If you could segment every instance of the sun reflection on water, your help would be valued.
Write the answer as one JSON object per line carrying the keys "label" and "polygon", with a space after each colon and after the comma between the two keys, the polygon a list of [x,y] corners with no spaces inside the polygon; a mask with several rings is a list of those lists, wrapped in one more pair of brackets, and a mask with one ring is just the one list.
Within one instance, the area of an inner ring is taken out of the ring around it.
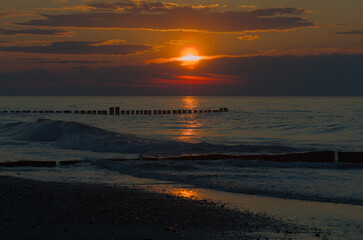
{"label": "sun reflection on water", "polygon": [[[196,142],[192,140],[195,136],[199,135],[199,133],[198,129],[200,129],[203,125],[197,117],[196,115],[192,114],[186,114],[188,115],[183,115],[181,116],[183,121],[184,121],[183,127],[184,128],[180,129],[179,135],[177,138],[178,140],[186,142]],[[198,108],[200,104],[198,100],[198,99],[195,98],[191,96],[187,96],[182,100],[184,109],[192,110]]]}
{"label": "sun reflection on water", "polygon": [[182,101],[184,106],[184,108],[189,109],[193,109],[199,106],[199,101],[195,97],[189,96],[185,96],[187,97],[184,97]]}
{"label": "sun reflection on water", "polygon": [[193,198],[197,198],[198,196],[198,192],[194,190],[190,189],[180,188],[174,188],[176,189],[172,189],[171,193],[174,195],[182,197],[191,199]]}

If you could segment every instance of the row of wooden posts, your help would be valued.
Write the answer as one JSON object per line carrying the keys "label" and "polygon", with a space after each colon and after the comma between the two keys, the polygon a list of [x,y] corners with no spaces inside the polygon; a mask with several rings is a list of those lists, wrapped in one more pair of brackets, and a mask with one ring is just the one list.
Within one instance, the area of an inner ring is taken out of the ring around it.
{"label": "row of wooden posts", "polygon": [[84,114],[115,115],[154,115],[177,114],[184,114],[209,113],[224,112],[228,112],[228,108],[221,108],[213,110],[195,110],[197,109],[190,110],[192,109],[182,110],[120,110],[120,107],[110,107],[108,111],[106,110],[74,110],[76,111],[68,110],[59,111],[49,110],[36,110],[32,111],[26,110],[19,111],[21,110],[13,111],[2,111],[2,113],[57,113],[72,114],[70,113],[79,114]]}

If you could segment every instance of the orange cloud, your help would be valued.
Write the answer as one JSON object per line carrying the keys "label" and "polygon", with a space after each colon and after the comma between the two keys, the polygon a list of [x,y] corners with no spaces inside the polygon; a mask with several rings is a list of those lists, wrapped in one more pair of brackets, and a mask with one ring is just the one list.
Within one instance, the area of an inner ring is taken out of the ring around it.
{"label": "orange cloud", "polygon": [[257,35],[243,35],[245,36],[241,36],[237,37],[237,39],[242,40],[250,41],[259,39],[261,38]]}
{"label": "orange cloud", "polygon": [[219,74],[208,74],[209,76],[187,75],[180,75],[174,76],[169,79],[162,79],[158,78],[156,79],[152,79],[151,82],[159,84],[183,85],[187,84],[188,85],[201,85],[222,84],[228,84],[235,83],[236,76],[223,75]]}
{"label": "orange cloud", "polygon": [[30,16],[35,14],[35,12],[30,10],[23,10],[19,11],[11,10],[0,10],[0,18],[6,18],[18,16]]}
{"label": "orange cloud", "polygon": [[237,7],[244,8],[256,8],[256,6],[254,5],[241,5]]}

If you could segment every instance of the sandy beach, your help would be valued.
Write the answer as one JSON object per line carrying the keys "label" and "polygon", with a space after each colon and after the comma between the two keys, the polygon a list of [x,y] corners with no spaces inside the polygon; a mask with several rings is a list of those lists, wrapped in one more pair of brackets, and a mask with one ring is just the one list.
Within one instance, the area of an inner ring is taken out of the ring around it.
{"label": "sandy beach", "polygon": [[302,235],[314,238],[320,236],[319,231],[296,226],[265,216],[231,210],[220,204],[203,201],[192,200],[185,198],[124,187],[108,186],[92,184],[78,184],[43,182],[10,177],[0,177],[0,239],[7,239],[301,239]]}

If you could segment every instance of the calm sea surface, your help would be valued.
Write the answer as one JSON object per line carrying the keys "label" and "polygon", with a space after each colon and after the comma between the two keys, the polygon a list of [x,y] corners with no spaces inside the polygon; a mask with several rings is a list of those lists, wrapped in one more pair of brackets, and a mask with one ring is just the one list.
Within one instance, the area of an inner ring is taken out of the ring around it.
{"label": "calm sea surface", "polygon": [[[27,160],[39,161],[52,160],[84,160],[81,164],[47,170],[36,168],[25,169],[49,178],[56,173],[65,176],[71,173],[73,178],[82,175],[101,182],[103,178],[95,177],[102,175],[106,171],[140,177],[172,181],[216,189],[224,191],[291,198],[357,204],[363,204],[363,191],[361,187],[362,169],[361,164],[325,163],[274,163],[261,160],[251,161],[234,160],[172,161],[163,160],[151,161],[138,160],[141,157],[178,156],[188,154],[200,154],[221,153],[234,154],[285,153],[326,150],[343,151],[362,151],[363,141],[363,97],[332,97],[0,97],[0,110],[96,110],[107,109],[111,106],[118,106],[123,110],[213,109],[228,107],[231,111],[220,113],[188,114],[174,115],[123,115],[119,116],[70,114],[32,114],[0,113],[0,162]],[[104,159],[127,159],[121,162],[111,162]],[[2,168],[2,173],[19,169]]]}
{"label": "calm sea surface", "polygon": [[[231,111],[224,113],[150,116],[146,115],[116,116],[49,114],[0,114],[0,130],[6,130],[10,128],[4,124],[11,123],[34,123],[39,119],[60,120],[66,122],[77,122],[100,128],[107,131],[123,134],[134,134],[142,138],[150,138],[160,140],[171,140],[192,143],[198,143],[202,142],[226,145],[238,145],[249,144],[262,147],[252,151],[269,151],[268,147],[263,150],[263,146],[275,146],[277,152],[280,145],[282,151],[290,151],[285,147],[298,148],[295,150],[339,150],[358,151],[362,150],[363,140],[363,98],[359,97],[354,98],[302,97],[0,97],[0,110],[90,110],[107,109],[111,106],[119,106],[123,109],[145,110],[164,109],[217,109],[221,107],[228,107]],[[103,151],[101,145],[99,149],[92,149],[98,151]],[[122,152],[115,146],[115,152]],[[158,149],[154,149],[156,153]]]}

